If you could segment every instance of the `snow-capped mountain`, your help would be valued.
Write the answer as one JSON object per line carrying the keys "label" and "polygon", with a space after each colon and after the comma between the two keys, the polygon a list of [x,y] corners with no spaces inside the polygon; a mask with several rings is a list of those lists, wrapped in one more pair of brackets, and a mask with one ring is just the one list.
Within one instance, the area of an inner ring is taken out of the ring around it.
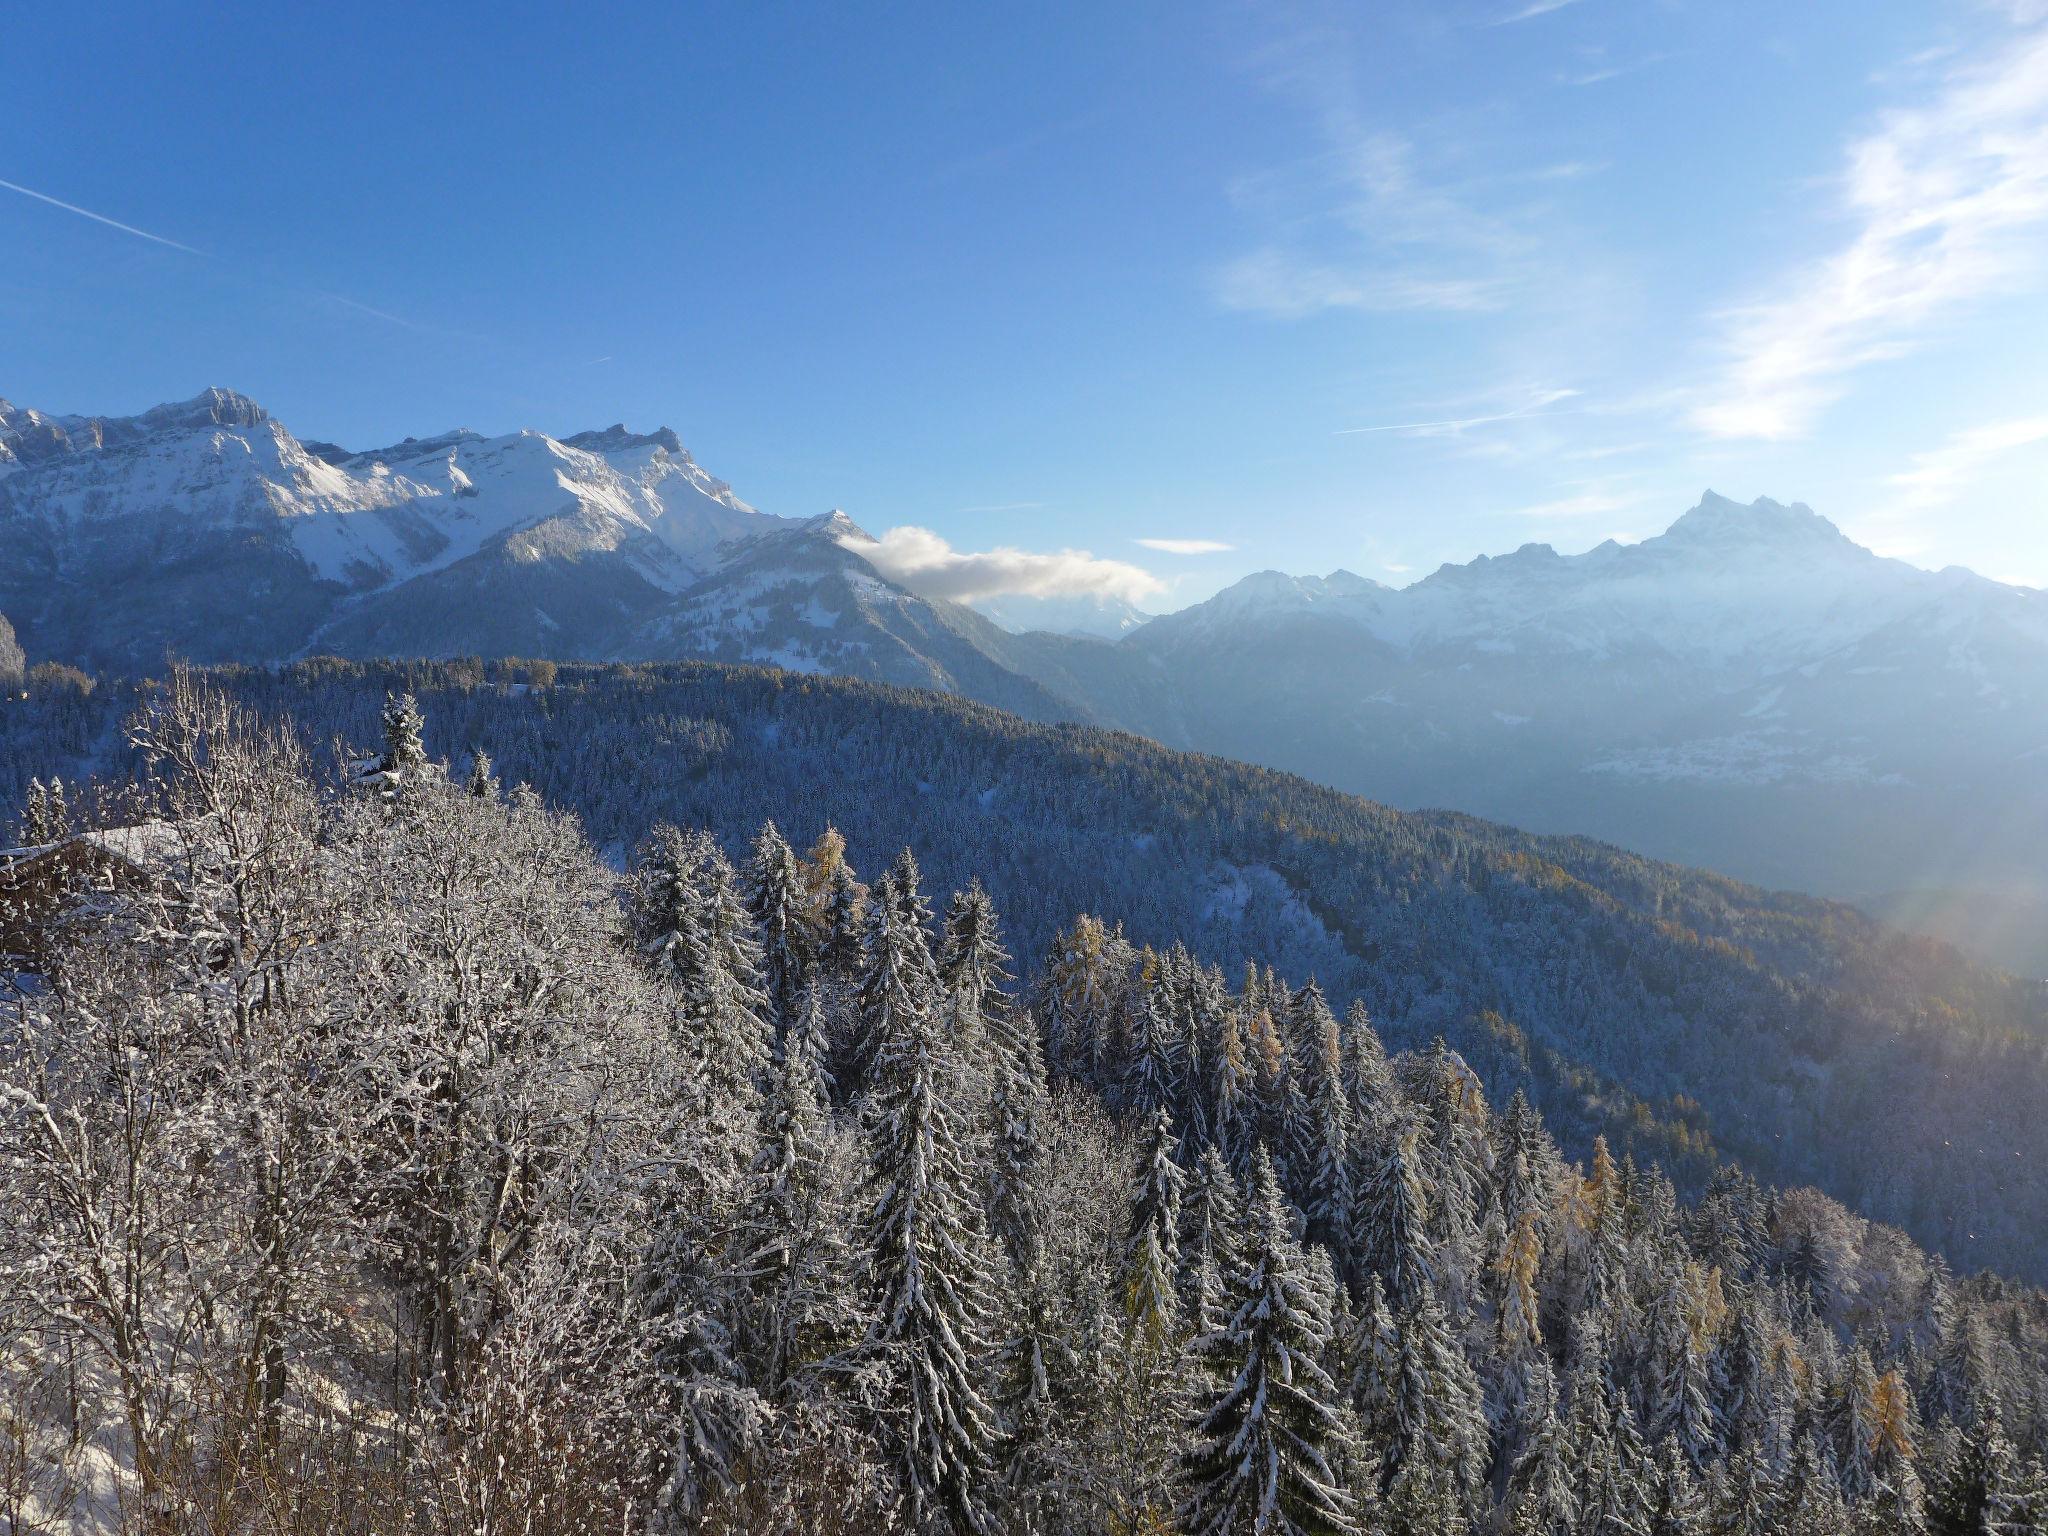
{"label": "snow-capped mountain", "polygon": [[16,622],[29,657],[75,662],[97,670],[154,671],[169,653],[200,661],[271,662],[304,655],[518,655],[631,660],[705,656],[959,692],[1037,718],[1096,718],[1087,694],[1115,689],[1071,674],[1057,636],[1010,634],[964,606],[922,598],[880,576],[859,552],[870,537],[841,514],[803,520],[760,513],[695,463],[672,430],[635,434],[622,425],[557,438],[532,430],[491,438],[464,429],[362,452],[296,436],[251,399],[220,388],[131,418],[53,416],[0,402],[0,535],[12,557],[0,567],[0,611]]}
{"label": "snow-capped mountain", "polygon": [[1051,596],[1003,594],[973,599],[969,605],[1003,629],[1015,634],[1038,633],[1117,641],[1151,620],[1152,616],[1120,597],[1091,595]]}
{"label": "snow-capped mountain", "polygon": [[521,650],[605,650],[639,618],[714,569],[723,542],[784,522],[758,514],[695,464],[671,431],[636,436],[619,426],[559,440],[534,431],[489,438],[463,430],[361,453],[299,439],[247,397],[217,389],[129,418],[56,417],[0,404],[0,525],[18,556],[0,576],[0,605],[20,624],[29,652],[104,665],[155,666],[168,648],[199,659],[271,659],[309,648],[437,653],[519,641]]}
{"label": "snow-capped mountain", "polygon": [[966,606],[922,597],[881,575],[861,553],[868,536],[841,515],[793,520],[756,511],[694,462],[673,432],[447,433],[361,453],[297,437],[245,396],[217,390],[129,418],[57,417],[0,403],[0,602],[28,655],[106,670],[155,670],[169,651],[202,661],[275,661],[306,654],[522,655],[621,660],[702,656],[953,691],[1039,719],[1082,719],[1286,769],[1403,806],[1451,806],[1541,830],[1586,831],[1646,852],[1770,883],[1841,895],[2036,889],[2048,864],[2048,594],[1876,557],[1805,506],[1707,496],[1660,537],[1565,557],[1542,545],[1449,567],[1399,591],[1341,570],[1319,578],[1262,572],[1191,608],[1159,618],[1020,598]]}
{"label": "snow-capped mountain", "polygon": [[1872,554],[1806,507],[1763,500],[1743,506],[1711,493],[1660,537],[1566,557],[1543,545],[1444,569],[1398,592],[1340,571],[1322,579],[1255,574],[1206,603],[1156,620],[1125,642],[1172,681],[1185,743],[1274,763],[1401,805],[1445,805],[1548,830],[1589,831],[1643,850],[1773,883],[1854,895],[1936,884],[1975,887],[2048,854],[2048,593],[2002,585],[1958,569],[1930,572]]}

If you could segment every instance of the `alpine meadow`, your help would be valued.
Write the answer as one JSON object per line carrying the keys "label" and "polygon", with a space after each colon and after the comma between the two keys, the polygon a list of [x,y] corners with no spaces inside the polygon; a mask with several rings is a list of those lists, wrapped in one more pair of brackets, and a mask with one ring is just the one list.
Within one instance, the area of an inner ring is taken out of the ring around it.
{"label": "alpine meadow", "polygon": [[0,55],[0,619],[0,1536],[2048,1536],[2048,407],[2032,342],[2048,324],[2048,11],[2036,0],[1409,0],[957,8],[604,4],[574,21],[517,3],[169,10],[121,1],[15,17]]}

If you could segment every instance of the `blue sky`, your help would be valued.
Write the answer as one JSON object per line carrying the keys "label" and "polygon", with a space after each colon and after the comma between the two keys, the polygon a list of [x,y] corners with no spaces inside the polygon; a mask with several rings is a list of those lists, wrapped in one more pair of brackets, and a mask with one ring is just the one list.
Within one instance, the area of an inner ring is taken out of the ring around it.
{"label": "blue sky", "polygon": [[254,395],[300,434],[365,447],[435,430],[674,425],[702,462],[765,510],[804,515],[836,506],[937,561],[1002,545],[1066,558],[1008,564],[1040,589],[1113,590],[1165,609],[1264,566],[1410,580],[1442,563],[1542,539],[1566,550],[1657,532],[1704,489],[1805,500],[1881,551],[2048,586],[2048,290],[2048,3],[1947,0],[1392,0],[1330,8],[1173,3],[855,8],[722,5],[560,8],[511,5],[32,8],[12,16],[0,67],[0,396],[53,411],[126,412],[222,383]]}

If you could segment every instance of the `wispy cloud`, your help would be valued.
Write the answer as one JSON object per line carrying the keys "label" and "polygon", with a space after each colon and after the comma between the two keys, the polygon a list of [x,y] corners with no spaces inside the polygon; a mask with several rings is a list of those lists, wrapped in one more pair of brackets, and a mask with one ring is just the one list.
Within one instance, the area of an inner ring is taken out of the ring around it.
{"label": "wispy cloud", "polygon": [[196,256],[206,256],[205,252],[182,242],[148,231],[13,182],[0,179],[0,187],[132,236]]}
{"label": "wispy cloud", "polygon": [[1495,164],[1479,184],[1461,183],[1450,171],[1459,149],[1440,132],[1424,137],[1394,130],[1372,120],[1373,97],[1361,89],[1352,71],[1358,41],[1339,30],[1320,28],[1287,33],[1252,54],[1264,86],[1297,106],[1314,125],[1317,149],[1296,162],[1240,179],[1230,188],[1233,198],[1259,229],[1249,251],[1220,265],[1211,279],[1214,299],[1225,308],[1294,319],[1326,311],[1468,313],[1501,310],[1526,286],[1537,245],[1514,212],[1497,207],[1502,175]]}
{"label": "wispy cloud", "polygon": [[1235,545],[1226,542],[1207,539],[1173,538],[1137,538],[1133,541],[1141,547],[1160,552],[1177,555],[1192,556],[1233,551]]}
{"label": "wispy cloud", "polygon": [[1894,514],[1913,514],[1949,505],[1996,459],[2008,453],[2048,441],[2048,414],[1991,423],[1954,433],[1941,447],[1914,455],[1911,468],[1888,477],[1896,491]]}
{"label": "wispy cloud", "polygon": [[1588,87],[1626,76],[1667,60],[1671,56],[1663,53],[1655,53],[1632,60],[1608,64],[1597,64],[1578,71],[1560,72],[1555,78],[1557,84],[1569,87]]}
{"label": "wispy cloud", "polygon": [[1514,509],[1512,515],[1529,519],[1548,520],[1602,515],[1632,506],[1635,498],[1604,492],[1587,492]]}
{"label": "wispy cloud", "polygon": [[1771,296],[1722,318],[1726,363],[1693,407],[1692,422],[1711,436],[1784,440],[1802,435],[1860,367],[1910,353],[1932,319],[2039,277],[2048,253],[2048,31],[2017,38],[2002,37],[1979,58],[1953,66],[1931,104],[1894,113],[1848,146],[1839,197],[1854,232],[1845,245],[1785,277]]}
{"label": "wispy cloud", "polygon": [[1080,549],[1043,553],[1005,547],[976,552],[955,549],[944,537],[928,529],[908,525],[892,528],[875,541],[848,534],[840,543],[863,557],[883,575],[924,596],[963,602],[1009,594],[1042,597],[1082,596],[1113,597],[1137,603],[1165,592],[1166,583],[1150,572],[1130,563],[1100,558]]}
{"label": "wispy cloud", "polygon": [[1507,411],[1456,418],[1375,425],[1336,430],[1333,435],[1358,435],[1394,433],[1410,436],[1444,436],[1455,435],[1473,427],[1553,415],[1579,414],[1583,408],[1546,409],[1560,401],[1576,397],[1579,392],[1572,389],[1548,389],[1536,393],[1525,404]]}
{"label": "wispy cloud", "polygon": [[1579,0],[1531,0],[1531,2],[1507,13],[1492,18],[1486,25],[1501,26],[1517,24],[1557,12],[1579,2]]}
{"label": "wispy cloud", "polygon": [[1505,306],[1505,283],[1497,277],[1433,277],[1421,272],[1382,271],[1320,263],[1284,249],[1269,246],[1230,263],[1219,272],[1214,292],[1225,308],[1258,312],[1281,318],[1297,318],[1332,309],[1390,313],[1408,311],[1473,312],[1498,310]]}

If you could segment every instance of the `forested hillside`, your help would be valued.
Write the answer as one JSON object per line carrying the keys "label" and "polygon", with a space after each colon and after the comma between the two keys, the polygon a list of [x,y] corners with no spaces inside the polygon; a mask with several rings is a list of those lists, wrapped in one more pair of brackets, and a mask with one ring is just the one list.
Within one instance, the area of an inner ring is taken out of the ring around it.
{"label": "forested hillside", "polygon": [[[1034,725],[954,699],[826,679],[712,666],[511,668],[470,663],[369,666],[320,660],[283,669],[218,674],[236,696],[296,727],[328,764],[333,740],[373,744],[388,689],[412,688],[425,710],[427,746],[462,770],[478,749],[549,803],[572,808],[615,863],[659,820],[709,828],[733,849],[771,816],[801,846],[836,826],[858,867],[873,868],[912,845],[935,881],[953,888],[978,875],[1002,909],[1021,954],[1036,961],[1076,911],[1097,911],[1137,943],[1186,945],[1236,974],[1251,959],[1363,1001],[1393,1045],[1414,1048],[1441,1034],[1477,1069],[1497,1102],[1523,1088],[1575,1156],[1599,1133],[1666,1166],[1683,1189],[1697,1191],[1724,1157],[1773,1182],[1813,1182],[1867,1215],[1902,1226],[1964,1268],[2048,1274],[2042,1215],[2048,1208],[2048,1081],[2040,990],[1827,903],[1759,891],[1580,840],[1534,838],[1463,817],[1405,815],[1280,774],[1085,728]],[[116,728],[135,696],[117,685],[87,695],[55,685],[0,713],[0,792],[25,796],[29,780],[131,763]]]}
{"label": "forested hillside", "polygon": [[[40,975],[16,979],[0,1018],[0,1511],[10,1528],[212,1532],[1073,1532],[1738,1536],[2041,1532],[2048,1517],[2048,1297],[1987,1275],[1960,1282],[1908,1240],[1811,1190],[1768,1188],[1730,1167],[1687,1204],[1657,1165],[1598,1141],[1573,1162],[1525,1095],[1495,1096],[1447,1042],[1390,1052],[1361,1001],[1256,963],[1235,982],[1197,945],[1139,943],[1085,912],[1062,919],[1036,974],[1021,976],[998,902],[971,878],[943,902],[910,850],[877,857],[827,834],[802,855],[770,824],[726,850],[698,828],[657,825],[614,870],[566,815],[477,756],[448,776],[413,699],[390,699],[343,784],[324,787],[294,732],[185,675],[134,721],[131,741],[148,765],[127,806],[153,814],[147,877],[86,883],[45,922]],[[750,761],[837,759],[855,786],[901,773],[924,803],[1000,764],[1014,782],[1092,758],[1092,817],[1148,808],[1152,749],[839,686],[695,670],[656,680],[596,675],[491,715],[503,739],[596,763],[607,718],[630,741],[636,692],[699,704],[662,744],[670,774],[714,786],[743,731],[767,736]],[[1574,888],[1613,854],[1526,870],[1506,833],[1351,810],[1410,902],[1431,909],[1420,848],[1435,848],[1475,919],[1513,882]],[[1190,778],[1192,824],[1150,829],[1162,859],[1285,807],[1273,850],[1336,825],[1303,788],[1165,754]],[[1058,880],[1023,816],[981,822],[985,871]],[[343,716],[372,677],[333,674],[284,685]],[[106,799],[42,788],[35,831]],[[593,730],[580,754],[561,729],[579,701]],[[1420,954],[1372,961],[1430,987]]]}

